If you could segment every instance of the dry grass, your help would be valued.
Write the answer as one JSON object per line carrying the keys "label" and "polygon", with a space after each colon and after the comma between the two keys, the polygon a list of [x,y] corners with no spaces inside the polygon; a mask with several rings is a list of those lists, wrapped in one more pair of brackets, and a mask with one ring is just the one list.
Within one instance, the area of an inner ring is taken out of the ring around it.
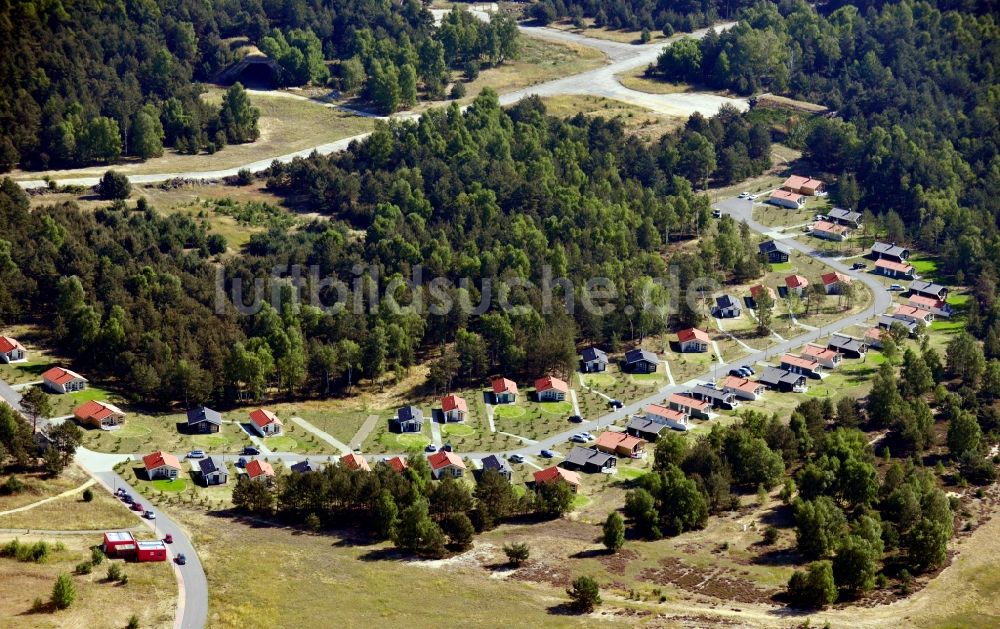
{"label": "dry grass", "polygon": [[[26,486],[23,492],[10,495],[0,495],[0,513],[33,503],[81,486],[89,480],[89,476],[76,465],[70,465],[59,477],[49,478],[41,473],[13,474]],[[2,474],[0,478],[0,484],[7,481],[11,474]]]}
{"label": "dry grass", "polygon": [[635,105],[621,101],[602,97],[579,95],[563,95],[544,98],[548,114],[562,118],[574,116],[579,113],[592,117],[598,116],[620,120],[628,132],[646,138],[656,138],[683,125],[683,120],[676,117],[657,114]]}
{"label": "dry grass", "polygon": [[[168,628],[172,626],[176,601],[176,584],[169,563],[127,563],[122,566],[129,579],[127,586],[106,582],[107,559],[89,575],[73,575],[75,565],[90,558],[90,546],[100,543],[99,537],[61,535],[57,539],[21,535],[19,540],[31,543],[41,538],[50,543],[61,542],[66,549],[54,552],[45,563],[22,563],[10,558],[0,559],[0,581],[3,585],[3,594],[0,598],[0,626],[24,628],[59,627],[76,628],[125,627],[131,615],[136,613],[142,627]],[[47,609],[38,613],[31,613],[32,601],[37,597],[47,604],[57,575],[71,573],[77,596],[71,607],[58,611]],[[0,534],[0,543],[13,539],[14,535]]]}
{"label": "dry grass", "polygon": [[[568,18],[563,20],[549,24],[550,28],[572,32],[588,37],[636,45],[641,44],[641,31],[616,30],[603,27],[594,27],[594,18],[584,18],[583,21],[587,28],[582,29],[576,28]],[[650,30],[650,44],[667,39],[661,30]]]}
{"label": "dry grass", "polygon": [[624,87],[642,92],[654,94],[666,94],[698,92],[702,93],[706,92],[715,93],[708,89],[701,88],[697,89],[692,85],[685,83],[674,83],[645,76],[645,67],[639,67],[617,75],[616,78]]}

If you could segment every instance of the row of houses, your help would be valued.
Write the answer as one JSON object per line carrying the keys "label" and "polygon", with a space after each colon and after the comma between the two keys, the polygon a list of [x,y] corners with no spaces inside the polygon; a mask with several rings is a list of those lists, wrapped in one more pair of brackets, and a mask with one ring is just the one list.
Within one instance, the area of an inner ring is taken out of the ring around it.
{"label": "row of houses", "polygon": [[[626,352],[621,365],[624,372],[631,373],[654,373],[658,370],[659,359],[655,353],[641,348],[636,348]],[[606,352],[596,347],[592,347],[582,350],[580,357],[580,370],[584,373],[598,373],[606,371],[609,364],[609,358]]]}
{"label": "row of houses", "polygon": [[807,196],[823,196],[826,191],[826,183],[812,177],[792,175],[785,180],[780,189],[771,192],[768,201],[772,204],[782,207],[798,210],[805,205]]}

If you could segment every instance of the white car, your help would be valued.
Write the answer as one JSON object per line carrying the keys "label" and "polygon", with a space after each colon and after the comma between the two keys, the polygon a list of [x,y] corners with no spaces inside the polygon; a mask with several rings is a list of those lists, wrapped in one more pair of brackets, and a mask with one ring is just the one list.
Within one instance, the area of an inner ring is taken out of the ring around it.
{"label": "white car", "polygon": [[596,439],[595,435],[589,432],[585,432],[581,434],[589,441],[597,440]]}
{"label": "white car", "polygon": [[754,201],[758,199],[759,195],[755,194],[752,194],[747,197],[749,200]]}
{"label": "white car", "polygon": [[577,443],[586,443],[588,440],[585,435],[581,433],[577,433],[570,437],[570,441]]}
{"label": "white car", "polygon": [[750,194],[747,192],[741,192],[738,196],[738,198],[742,199],[746,199],[750,198]]}

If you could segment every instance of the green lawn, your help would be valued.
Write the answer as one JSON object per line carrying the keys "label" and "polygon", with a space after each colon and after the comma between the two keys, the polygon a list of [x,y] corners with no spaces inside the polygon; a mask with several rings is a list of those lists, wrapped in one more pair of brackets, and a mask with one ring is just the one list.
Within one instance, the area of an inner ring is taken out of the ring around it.
{"label": "green lawn", "polygon": [[270,450],[286,452],[293,451],[297,448],[298,442],[290,436],[283,435],[282,435],[265,438],[264,443]]}
{"label": "green lawn", "polygon": [[556,401],[552,402],[541,402],[539,405],[542,411],[542,412],[552,414],[563,414],[563,415],[572,413],[573,408],[571,402],[567,401]]}
{"label": "green lawn", "polygon": [[173,492],[180,492],[187,488],[187,481],[181,478],[171,480],[163,479],[152,481],[151,484],[154,488],[160,491]]}
{"label": "green lawn", "polygon": [[790,272],[793,268],[791,262],[784,262],[780,263],[772,263],[771,266],[772,271],[781,272]]}
{"label": "green lawn", "polygon": [[514,418],[524,416],[527,410],[522,406],[514,404],[503,404],[494,408],[494,418]]}
{"label": "green lawn", "polygon": [[49,394],[49,398],[52,409],[51,416],[56,417],[71,415],[74,409],[85,402],[93,400],[114,401],[117,397],[109,391],[96,386],[88,385],[85,390],[64,394]]}
{"label": "green lawn", "polygon": [[606,373],[593,373],[591,374],[583,374],[583,380],[587,386],[601,389],[605,387],[611,387],[616,384],[617,380],[613,375]]}
{"label": "green lawn", "polygon": [[406,434],[402,434],[394,435],[396,443],[405,450],[423,449],[427,445],[431,443],[431,439],[427,436],[421,433],[408,433]]}
{"label": "green lawn", "polygon": [[463,424],[448,424],[441,427],[441,435],[449,437],[465,437],[470,436],[476,433],[476,430],[470,426]]}
{"label": "green lawn", "polygon": [[913,266],[915,271],[925,279],[929,281],[938,277],[938,264],[936,260],[920,255],[914,255],[907,261]]}

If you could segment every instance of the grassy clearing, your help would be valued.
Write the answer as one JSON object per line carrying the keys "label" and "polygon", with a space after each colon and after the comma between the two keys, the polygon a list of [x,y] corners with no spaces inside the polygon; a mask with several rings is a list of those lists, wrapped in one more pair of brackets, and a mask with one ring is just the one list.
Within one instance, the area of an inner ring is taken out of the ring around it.
{"label": "grassy clearing", "polygon": [[525,408],[522,406],[514,404],[503,404],[495,407],[494,412],[494,418],[515,418],[524,416],[527,412]]}
{"label": "grassy clearing", "polygon": [[162,492],[180,492],[184,490],[188,487],[187,481],[182,478],[178,478],[173,480],[163,479],[156,480],[151,482],[152,487]]}
{"label": "grassy clearing", "polygon": [[548,114],[562,118],[570,117],[580,113],[590,117],[600,116],[606,118],[618,119],[628,132],[644,137],[658,137],[682,125],[683,119],[654,113],[636,105],[613,99],[595,96],[577,95],[548,96],[544,100]]}
{"label": "grassy clearing", "polygon": [[[94,485],[92,502],[83,502],[82,492],[74,493],[23,511],[0,516],[0,529],[59,530],[91,530],[132,527],[138,524],[136,517],[117,500],[101,488]],[[61,477],[45,482],[52,485],[49,495],[57,495],[64,491]],[[80,469],[72,465],[63,476],[70,475],[74,477],[84,474]],[[23,506],[41,499],[37,498],[19,506]],[[78,486],[74,479],[73,486]]]}
{"label": "grassy clearing", "polygon": [[[23,563],[10,559],[0,559],[0,580],[4,585],[4,595],[0,597],[0,625],[7,627],[125,627],[131,615],[137,614],[141,627],[172,628],[176,599],[176,586],[170,565],[165,562],[137,563],[120,563],[129,578],[128,585],[122,585],[106,582],[107,561],[98,566],[88,575],[73,574],[77,564],[90,558],[90,546],[101,542],[96,536],[64,536],[44,540],[50,543],[61,542],[66,549],[54,552],[45,563]],[[31,613],[32,602],[36,597],[48,602],[54,581],[59,574],[71,574],[77,597],[72,606],[65,610],[45,610],[39,613]],[[21,535],[19,541],[31,543],[43,538]],[[0,534],[0,541],[4,542],[13,539],[12,535]]]}
{"label": "grassy clearing", "polygon": [[0,474],[0,484],[5,482],[13,475],[24,484],[24,490],[16,494],[0,495],[0,512],[21,507],[59,494],[72,489],[79,487],[89,480],[89,476],[76,465],[70,465],[58,477],[50,478],[46,475],[36,472],[24,474]]}
{"label": "grassy clearing", "polygon": [[[239,425],[234,423],[223,423],[219,433],[200,435],[185,434],[179,431],[186,426],[186,415],[180,414],[147,415],[139,413],[131,413],[128,408],[124,426],[114,431],[104,431],[93,429],[85,429],[83,445],[92,450],[115,453],[142,453],[160,450],[179,452],[194,449],[203,449],[211,453],[238,453],[244,446],[252,444],[250,439]],[[234,413],[225,413],[223,419],[230,419]],[[239,416],[245,420],[244,413]]]}
{"label": "grassy clearing", "polygon": [[[577,28],[568,18],[548,25],[552,28],[576,33],[588,37],[636,45],[644,43],[641,40],[642,31],[618,30],[594,26],[594,18],[583,18],[584,28]],[[650,39],[648,43],[655,43],[666,39],[662,31],[649,30]]]}
{"label": "grassy clearing", "polygon": [[[115,170],[129,174],[210,171],[233,168],[273,156],[281,155],[370,131],[373,127],[373,120],[282,93],[266,94],[254,93],[250,95],[251,104],[260,110],[259,126],[260,138],[254,143],[228,146],[216,154],[183,155],[167,149],[162,157],[144,161],[128,160],[114,166]],[[214,105],[220,104],[225,90],[210,86],[202,96],[204,101]],[[57,180],[67,174],[54,170],[47,173],[18,171],[13,176],[18,179],[37,179],[48,173]],[[107,167],[95,167],[73,172],[73,176],[84,174],[101,175]]]}
{"label": "grassy clearing", "polygon": [[[147,480],[140,462],[132,461],[121,464],[116,469],[123,479],[136,489],[139,494],[136,498],[145,506],[151,505],[160,508],[192,507],[225,509],[231,507],[232,490],[236,482],[236,468],[230,464],[226,465],[229,475],[229,483],[222,485],[202,486],[196,461],[182,460],[182,470],[180,476],[174,481],[159,480],[153,481]],[[285,468],[275,464],[275,473],[280,473]]]}
{"label": "grassy clearing", "polygon": [[49,393],[49,399],[52,411],[51,416],[56,417],[71,415],[74,409],[80,405],[88,401],[95,400],[116,401],[119,397],[108,390],[92,384],[88,384],[84,390],[65,394],[61,394]]}
{"label": "grassy clearing", "polygon": [[545,413],[563,415],[567,415],[572,413],[573,409],[571,402],[567,401],[556,401],[554,402],[543,402],[539,404],[541,411]]}
{"label": "grassy clearing", "polygon": [[774,228],[783,228],[800,225],[811,222],[814,216],[819,211],[810,206],[797,210],[788,209],[772,205],[768,203],[755,203],[753,213],[753,218],[764,225]]}

